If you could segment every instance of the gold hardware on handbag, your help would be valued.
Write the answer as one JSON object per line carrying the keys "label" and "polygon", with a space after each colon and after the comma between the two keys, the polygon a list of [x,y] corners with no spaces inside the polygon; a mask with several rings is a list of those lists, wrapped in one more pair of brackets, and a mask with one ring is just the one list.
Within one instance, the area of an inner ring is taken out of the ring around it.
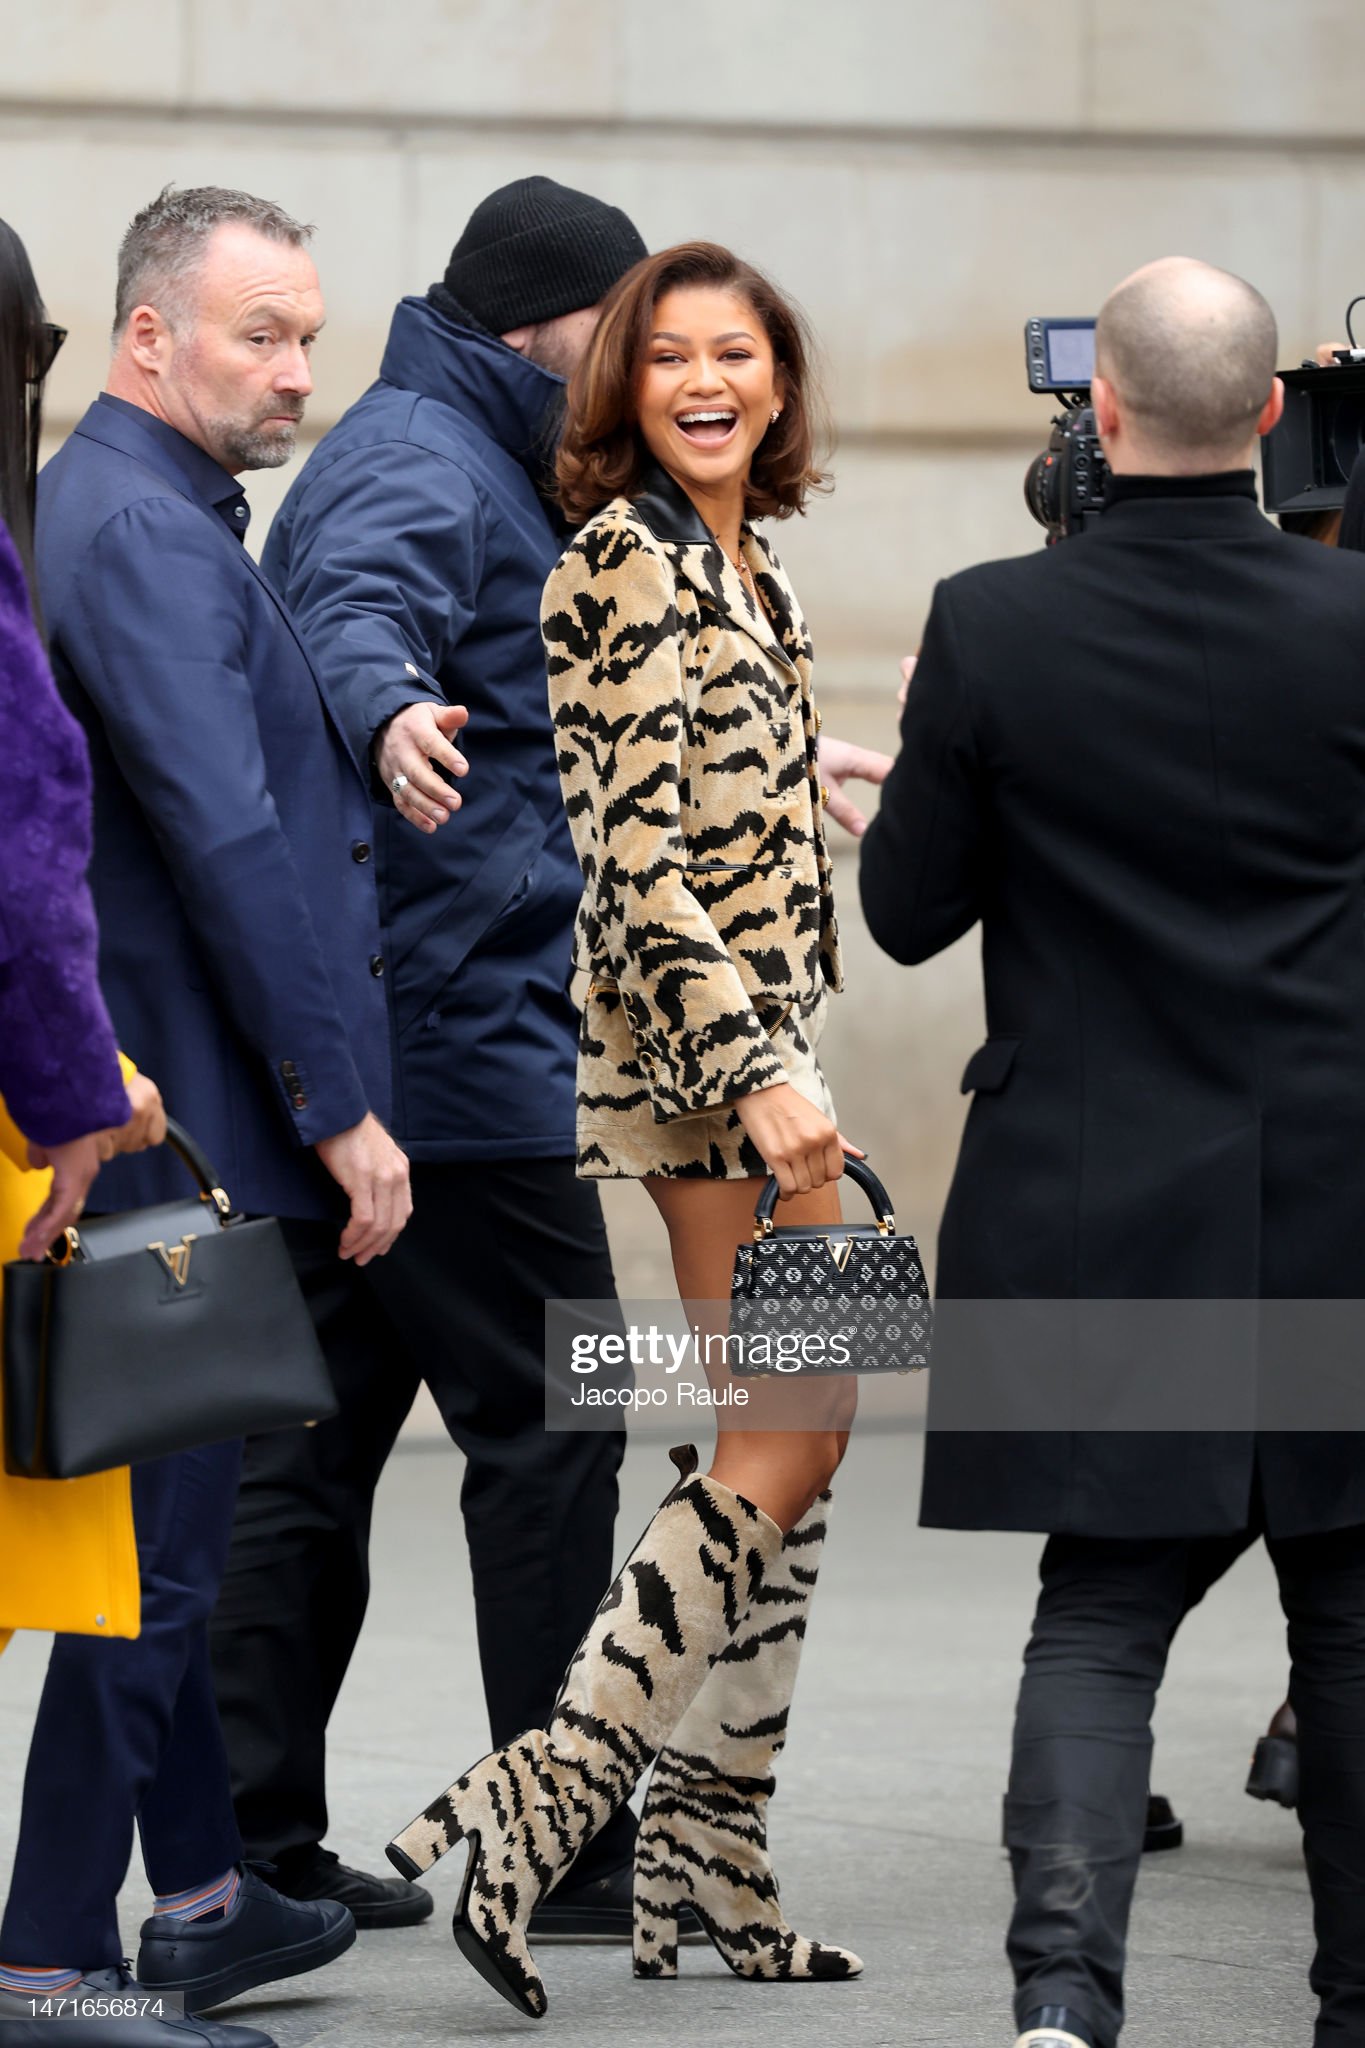
{"label": "gold hardware on handbag", "polygon": [[164,1242],[159,1240],[149,1243],[147,1249],[158,1257],[178,1288],[183,1288],[188,1281],[192,1248],[197,1239],[197,1233],[186,1233],[178,1246],[169,1250]]}

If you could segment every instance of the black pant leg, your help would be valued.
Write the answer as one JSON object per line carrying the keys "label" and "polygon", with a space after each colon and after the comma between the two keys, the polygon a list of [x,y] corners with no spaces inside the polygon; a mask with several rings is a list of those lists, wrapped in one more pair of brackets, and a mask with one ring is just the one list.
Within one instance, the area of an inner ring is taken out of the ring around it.
{"label": "black pant leg", "polygon": [[1326,1534],[1268,1541],[1287,1621],[1291,1665],[1290,1698],[1297,1716],[1300,1772],[1299,1813],[1313,1902],[1316,1950],[1309,1978],[1321,2004],[1314,2037],[1317,2048],[1365,2045],[1365,1528],[1355,1527]]}
{"label": "black pant leg", "polygon": [[1195,1587],[1201,1594],[1244,1547],[1236,1538],[1222,1544],[1052,1537],[1043,1551],[1040,1594],[1016,1712],[1005,1830],[1017,1895],[1006,1947],[1015,1976],[1017,2020],[1044,2006],[1067,2006],[1107,2045],[1115,2041],[1123,2019],[1123,1974],[1128,1918],[1142,1850],[1152,1742],[1150,1722],[1170,1643]]}
{"label": "black pant leg", "polygon": [[[604,1320],[621,1327],[598,1192],[565,1159],[413,1164],[414,1216],[391,1254],[370,1269],[372,1288],[414,1356],[467,1463],[461,1498],[471,1561],[481,1666],[493,1742],[500,1744],[548,1718],[565,1671],[612,1576],[614,1528],[625,1431],[548,1432],[544,1426],[545,1301],[554,1298],[604,1301]],[[624,1810],[579,1860],[582,1876],[622,1860],[629,1851],[634,1819]]]}
{"label": "black pant leg", "polygon": [[336,1257],[337,1228],[332,1225],[285,1222],[286,1239],[332,1375],[339,1412],[316,1427],[278,1431],[248,1440],[227,1571],[211,1631],[213,1676],[231,1768],[237,1815],[249,1856],[275,1860],[318,1843],[326,1833],[325,1730],[361,1628],[369,1593],[368,1547],[373,1497],[380,1473],[419,1384],[416,1367],[395,1339],[360,1270]]}
{"label": "black pant leg", "polygon": [[159,1894],[178,1893],[211,1882],[241,1860],[242,1846],[234,1815],[230,1771],[213,1688],[209,1652],[207,1616],[196,1625],[176,1702],[171,1731],[156,1774],[143,1799],[138,1822],[145,1872],[152,1889]]}

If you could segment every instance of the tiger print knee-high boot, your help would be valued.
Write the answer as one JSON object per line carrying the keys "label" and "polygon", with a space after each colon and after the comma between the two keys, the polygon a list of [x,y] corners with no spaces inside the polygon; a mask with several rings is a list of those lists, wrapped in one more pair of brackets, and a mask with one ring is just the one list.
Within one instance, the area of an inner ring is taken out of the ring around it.
{"label": "tiger print knee-high boot", "polygon": [[786,1536],[777,1563],[765,1576],[745,1616],[655,1763],[636,1840],[633,1951],[636,1977],[676,1977],[678,1907],[688,1901],[723,1959],[736,1974],[755,1979],[831,1979],[855,1977],[863,1967],[856,1954],[810,1940],[791,1929],[782,1913],[766,1844],[766,1808],[775,1785],[773,1766],[781,1749],[829,1518],[830,1498],[826,1493]]}
{"label": "tiger print knee-high boot", "polygon": [[599,1608],[571,1664],[546,1728],[528,1732],[482,1760],[453,1784],[388,1845],[389,1859],[410,1878],[420,1875],[463,1838],[470,1847],[452,1933],[463,1954],[496,1990],[530,2017],[542,2017],[549,2003],[524,1932],[532,1910],[585,1845],[621,1805],[684,1714],[781,1551],[783,1533],[768,1516],[721,1484],[695,1475],[696,1451],[690,1446],[671,1454],[683,1476],[659,1509]]}

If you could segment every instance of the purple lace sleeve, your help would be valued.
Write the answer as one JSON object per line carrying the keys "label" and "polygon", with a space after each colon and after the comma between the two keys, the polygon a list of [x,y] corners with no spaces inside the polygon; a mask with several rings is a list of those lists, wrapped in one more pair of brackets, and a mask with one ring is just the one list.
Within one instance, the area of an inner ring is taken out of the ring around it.
{"label": "purple lace sleeve", "polygon": [[131,1111],[121,1077],[112,1027],[98,986],[96,920],[85,874],[91,851],[91,791],[88,758],[81,730],[61,701],[31,616],[23,573],[10,537],[0,523],[0,1094],[20,1131],[30,1140],[48,1146],[126,1121]]}

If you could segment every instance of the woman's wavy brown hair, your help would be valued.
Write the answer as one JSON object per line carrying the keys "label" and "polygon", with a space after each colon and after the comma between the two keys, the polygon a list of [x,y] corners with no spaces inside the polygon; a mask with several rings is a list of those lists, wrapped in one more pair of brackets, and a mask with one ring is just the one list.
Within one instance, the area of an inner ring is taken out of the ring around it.
{"label": "woman's wavy brown hair", "polygon": [[804,510],[807,495],[829,484],[818,458],[828,440],[824,405],[812,367],[812,342],[804,316],[763,274],[720,245],[692,241],[640,260],[615,286],[605,302],[593,339],[569,386],[566,423],[555,462],[559,499],[566,516],[577,526],[618,495],[632,496],[640,489],[651,457],[638,428],[635,401],[658,300],[671,290],[698,286],[729,291],[749,304],[766,331],[782,379],[783,411],[755,452],[746,489],[745,515],[783,518]]}

